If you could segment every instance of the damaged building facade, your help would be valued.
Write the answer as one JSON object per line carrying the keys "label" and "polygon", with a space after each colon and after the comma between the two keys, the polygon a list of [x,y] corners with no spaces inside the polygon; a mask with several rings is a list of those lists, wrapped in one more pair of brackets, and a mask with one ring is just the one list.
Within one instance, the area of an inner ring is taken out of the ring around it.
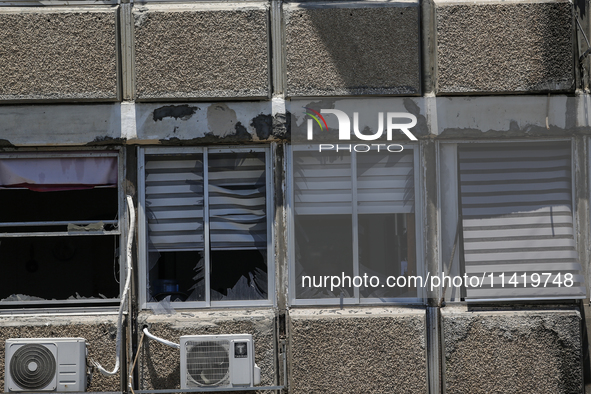
{"label": "damaged building facade", "polygon": [[[115,366],[116,338],[121,337],[119,372],[109,377],[94,371],[88,392],[171,392],[181,388],[180,350],[146,338],[144,331],[178,344],[183,335],[252,334],[263,392],[304,393],[581,393],[591,382],[588,342],[589,295],[591,96],[589,92],[591,17],[586,3],[561,0],[289,1],[223,1],[0,0],[0,343],[11,338],[85,338],[89,358],[109,370]],[[424,285],[386,287],[349,284],[346,280],[366,274],[383,284],[391,277]],[[402,151],[365,154],[368,136],[389,133],[383,146],[398,145]],[[329,141],[327,135],[340,131],[345,114],[358,141]],[[122,329],[118,336],[118,310],[129,272],[131,280]],[[391,125],[402,116],[412,120],[408,135]],[[4,370],[5,345],[0,346],[0,370]],[[451,280],[456,277],[469,278],[459,285]],[[194,391],[209,385],[205,377]],[[327,151],[316,155],[323,142]]]}

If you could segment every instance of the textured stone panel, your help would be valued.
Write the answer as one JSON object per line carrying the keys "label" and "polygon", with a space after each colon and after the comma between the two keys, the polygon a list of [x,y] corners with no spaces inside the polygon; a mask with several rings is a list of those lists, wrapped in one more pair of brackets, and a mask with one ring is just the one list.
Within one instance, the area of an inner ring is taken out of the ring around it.
{"label": "textured stone panel", "polygon": [[531,1],[491,2],[485,1],[474,3],[436,0],[436,11],[437,69],[436,74],[437,92],[441,94],[464,93],[496,93],[519,92],[572,91],[574,87],[573,17],[572,4],[566,0],[548,1]]}
{"label": "textured stone panel", "polygon": [[232,5],[200,3],[196,5],[158,5],[135,7],[133,12],[135,21],[135,58],[137,99],[154,99],[225,98],[246,98],[265,97],[269,96],[268,13],[266,6],[253,4]]}
{"label": "textured stone panel", "polygon": [[284,5],[286,45],[287,96],[299,96],[393,94],[398,95],[414,95],[420,93],[419,36],[419,11],[418,2],[409,1],[390,3],[373,2],[332,4],[328,3],[308,3]]}
{"label": "textured stone panel", "polygon": [[25,100],[116,100],[118,95],[117,82],[117,8],[36,8],[0,8],[0,100],[20,101]]}
{"label": "textured stone panel", "polygon": [[575,311],[486,312],[453,312],[446,309],[442,312],[444,342],[446,393],[536,393],[540,394],[581,393],[583,380],[581,362],[580,314]]}
{"label": "textured stone panel", "polygon": [[[251,334],[255,343],[255,362],[261,369],[261,386],[275,386],[275,348],[274,313],[270,310],[238,310],[223,312],[201,311],[177,313],[172,315],[154,315],[150,312],[142,312],[138,319],[138,332],[142,332],[143,327],[147,325],[151,334],[165,339],[179,344],[180,336],[187,335]],[[140,388],[144,390],[159,389],[180,389],[180,355],[178,350],[149,339],[145,336],[137,368],[139,372]]]}
{"label": "textured stone panel", "polygon": [[290,314],[291,324],[290,328],[291,364],[290,393],[298,394],[321,393],[331,394],[388,393],[427,393],[427,387],[425,321],[425,311],[401,312],[394,309],[376,308],[361,308],[346,310],[292,310]]}
{"label": "textured stone panel", "polygon": [[[80,337],[86,339],[88,356],[98,362],[106,369],[111,371],[115,365],[116,333],[117,316],[62,316],[48,315],[47,317],[38,315],[29,317],[0,317],[0,371],[5,371],[5,340],[12,338],[57,338]],[[95,369],[91,383],[86,391],[93,392],[112,392],[121,390],[121,382],[120,373],[106,378]],[[4,389],[4,373],[0,373],[0,388]],[[123,371],[125,371],[125,361],[122,359]],[[124,337],[122,343],[126,343]]]}

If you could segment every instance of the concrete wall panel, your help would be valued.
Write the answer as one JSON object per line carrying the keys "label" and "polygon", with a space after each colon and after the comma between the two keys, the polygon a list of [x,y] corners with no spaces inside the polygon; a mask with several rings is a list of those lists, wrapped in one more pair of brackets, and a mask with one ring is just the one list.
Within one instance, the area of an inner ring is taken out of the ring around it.
{"label": "concrete wall panel", "polygon": [[407,309],[381,308],[356,308],[343,310],[335,309],[291,309],[290,314],[290,330],[291,362],[290,393],[339,393],[427,393],[427,380],[425,324],[425,310],[414,311]]}
{"label": "concrete wall panel", "polygon": [[114,101],[118,99],[117,12],[117,7],[81,8],[9,8],[0,8],[0,82],[0,100],[18,101],[45,100],[83,100],[87,101],[108,100]]}
{"label": "concrete wall panel", "polygon": [[[176,313],[172,315],[155,315],[150,312],[142,312],[138,319],[138,333],[142,330],[145,324],[149,327],[150,333],[178,344],[180,336],[189,335],[245,334],[252,334],[255,342],[255,361],[261,369],[261,386],[275,386],[275,327],[274,314],[272,310],[228,310],[226,311],[200,311]],[[138,362],[139,382],[140,389],[148,390],[153,389],[180,389],[180,359],[178,350],[149,339],[145,337]]]}
{"label": "concrete wall panel", "polygon": [[269,141],[286,137],[285,120],[273,112],[272,104],[267,101],[250,102],[234,101],[235,102],[197,103],[168,104],[156,103],[140,103],[135,105],[135,113],[137,136],[139,140],[156,143],[169,144],[205,143],[209,144],[224,143],[244,143]]}
{"label": "concrete wall panel", "polygon": [[34,106],[30,105],[20,105],[0,106],[0,146],[44,146],[100,144],[121,143],[121,103],[93,105],[69,104]]}
{"label": "concrete wall panel", "polygon": [[390,3],[370,2],[356,3],[311,3],[289,4],[284,6],[286,52],[287,96],[357,95],[384,94],[415,95],[420,93],[419,38],[419,9],[417,1]]}
{"label": "concrete wall panel", "polygon": [[254,3],[244,4],[213,4],[202,3],[195,5],[156,5],[135,7],[133,11],[135,22],[135,48],[136,94],[139,100],[169,99],[236,98],[265,98],[269,96],[268,10],[266,6]]}
{"label": "concrete wall panel", "polygon": [[[5,340],[11,338],[55,338],[80,337],[86,339],[88,356],[101,364],[106,370],[112,370],[115,363],[116,333],[117,316],[100,316],[96,315],[88,316],[58,316],[49,314],[45,316],[34,315],[26,317],[0,317],[0,324],[0,377],[0,388],[4,389]],[[103,391],[112,392],[121,390],[121,372],[111,377],[105,377],[95,370],[91,384],[86,391],[95,392]],[[122,359],[123,371],[125,371],[125,361]]]}
{"label": "concrete wall panel", "polygon": [[517,92],[574,91],[573,6],[568,0],[490,2],[484,1],[475,3],[459,1],[436,0],[436,88],[438,94]]}
{"label": "concrete wall panel", "polygon": [[583,379],[581,359],[580,314],[575,311],[481,312],[455,311],[449,307],[442,311],[445,360],[446,393],[457,393],[546,393],[581,393]]}

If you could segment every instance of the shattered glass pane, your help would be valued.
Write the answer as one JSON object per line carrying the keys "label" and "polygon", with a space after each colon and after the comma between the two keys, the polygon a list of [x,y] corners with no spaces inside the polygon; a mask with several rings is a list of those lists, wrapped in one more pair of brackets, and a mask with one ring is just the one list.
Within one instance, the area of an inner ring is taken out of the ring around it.
{"label": "shattered glass pane", "polygon": [[230,300],[256,300],[267,299],[268,295],[268,280],[266,260],[266,251],[258,250],[230,250],[226,251],[212,251],[210,256],[211,260],[211,301]]}

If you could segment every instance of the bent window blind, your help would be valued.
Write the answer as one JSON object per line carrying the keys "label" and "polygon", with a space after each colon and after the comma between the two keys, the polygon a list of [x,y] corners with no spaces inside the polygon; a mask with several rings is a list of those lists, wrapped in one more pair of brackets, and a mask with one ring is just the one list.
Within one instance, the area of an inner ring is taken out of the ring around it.
{"label": "bent window blind", "polygon": [[[518,146],[507,144],[500,145],[460,146],[458,150],[460,199],[460,209],[462,216],[464,261],[467,277],[477,276],[483,285],[474,287],[466,286],[466,299],[470,301],[481,300],[581,298],[585,297],[585,287],[575,243],[573,227],[571,158],[570,143],[553,143],[549,144],[532,144]],[[565,274],[571,274],[573,280],[571,288],[564,284]],[[515,273],[513,283],[508,283]],[[559,273],[561,284],[556,280]],[[540,275],[540,284],[536,275]]]}
{"label": "bent window blind", "polygon": [[228,249],[254,249],[267,247],[265,153],[208,154],[209,165],[209,202],[210,236],[212,250]]}

